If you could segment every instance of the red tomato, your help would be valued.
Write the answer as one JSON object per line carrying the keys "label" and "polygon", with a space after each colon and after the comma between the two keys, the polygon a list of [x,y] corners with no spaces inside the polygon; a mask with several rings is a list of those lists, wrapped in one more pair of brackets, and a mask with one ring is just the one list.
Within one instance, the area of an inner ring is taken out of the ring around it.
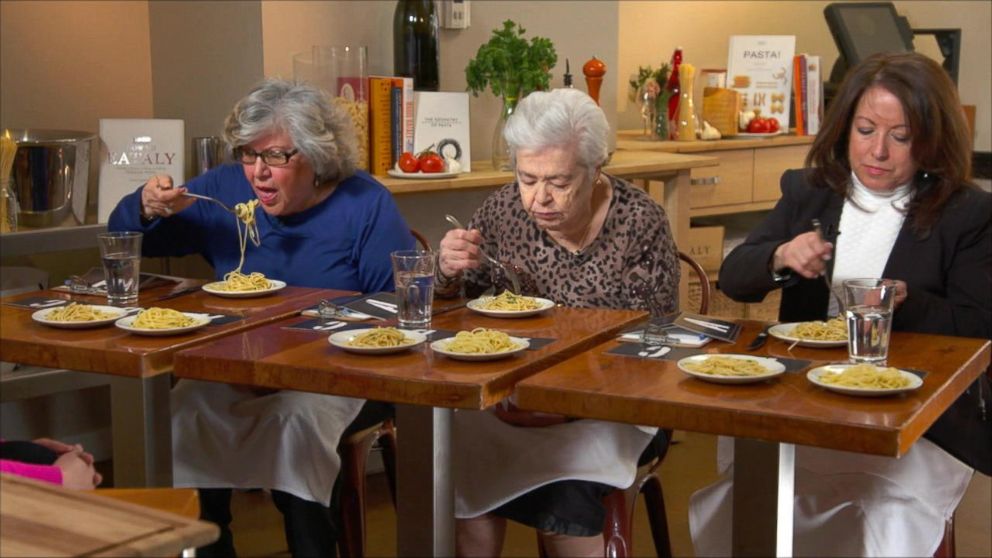
{"label": "red tomato", "polygon": [[780,128],[780,124],[776,117],[768,117],[767,121],[769,129],[768,130],[769,133],[775,133],[779,132]]}
{"label": "red tomato", "polygon": [[423,173],[437,173],[444,172],[445,168],[445,164],[441,156],[435,153],[430,153],[420,157],[420,167]]}
{"label": "red tomato", "polygon": [[769,133],[769,126],[768,122],[765,118],[761,117],[756,117],[749,122],[747,129],[747,133]]}
{"label": "red tomato", "polygon": [[415,155],[409,152],[404,152],[400,157],[398,163],[399,169],[405,173],[414,173],[418,171],[420,167],[420,163]]}

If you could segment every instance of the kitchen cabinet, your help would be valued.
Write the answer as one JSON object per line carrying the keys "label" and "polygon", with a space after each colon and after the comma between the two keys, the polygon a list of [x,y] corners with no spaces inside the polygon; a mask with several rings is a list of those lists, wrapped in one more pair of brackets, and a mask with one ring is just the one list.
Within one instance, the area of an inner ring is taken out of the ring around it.
{"label": "kitchen cabinet", "polygon": [[704,217],[767,210],[772,208],[780,197],[779,180],[785,170],[802,167],[810,145],[815,138],[811,136],[794,136],[786,135],[764,138],[738,138],[709,141],[677,142],[673,141],[652,141],[641,139],[641,131],[620,131],[617,143],[618,150],[645,151],[660,151],[682,153],[704,154],[718,158],[719,166],[698,168],[691,170],[690,217]]}

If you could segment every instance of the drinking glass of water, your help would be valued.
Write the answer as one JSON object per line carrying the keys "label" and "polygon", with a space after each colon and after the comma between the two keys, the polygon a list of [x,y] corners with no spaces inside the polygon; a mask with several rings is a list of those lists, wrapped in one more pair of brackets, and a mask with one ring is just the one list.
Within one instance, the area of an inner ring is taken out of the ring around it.
{"label": "drinking glass of water", "polygon": [[896,281],[884,279],[850,279],[843,282],[845,298],[845,309],[848,332],[849,359],[852,363],[886,364],[891,330],[893,306],[896,290]]}
{"label": "drinking glass of water", "polygon": [[429,328],[431,321],[431,315],[434,286],[435,256],[431,251],[405,250],[391,253],[398,310],[398,325],[403,328],[422,329]]}
{"label": "drinking glass of water", "polygon": [[139,291],[141,244],[142,232],[109,232],[98,234],[98,241],[108,296],[108,302],[112,305],[132,305],[137,303]]}

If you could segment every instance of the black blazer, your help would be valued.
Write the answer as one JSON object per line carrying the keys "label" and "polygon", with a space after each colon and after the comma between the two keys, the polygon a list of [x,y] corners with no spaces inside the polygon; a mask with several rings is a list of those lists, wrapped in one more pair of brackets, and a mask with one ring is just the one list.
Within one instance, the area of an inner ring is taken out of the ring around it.
{"label": "black blazer", "polygon": [[[918,238],[905,222],[899,233],[883,272],[883,277],[906,281],[908,289],[907,298],[893,314],[893,329],[898,330],[992,339],[992,195],[972,188],[958,190],[948,202],[929,235]],[[808,280],[797,275],[783,284],[774,282],[768,266],[776,248],[801,233],[811,230],[811,219],[819,218],[827,240],[835,242],[844,199],[831,190],[809,186],[805,171],[792,170],[785,173],[781,180],[782,198],[761,225],[751,232],[745,242],[730,253],[720,268],[719,286],[729,297],[742,302],[759,302],[772,290],[783,287],[779,316],[782,322],[804,321],[825,318],[830,295],[822,279]],[[992,416],[989,377],[983,374],[931,427],[924,435],[962,461],[987,475],[992,473]],[[828,260],[828,270],[832,274],[834,260]]]}
{"label": "black blazer", "polygon": [[[921,239],[912,232],[907,219],[900,231],[884,270],[883,277],[905,281],[908,289],[907,298],[893,315],[893,329],[898,330],[992,339],[992,195],[973,188],[962,188],[950,199],[929,235]],[[784,322],[825,319],[830,295],[822,279],[809,280],[797,275],[783,284],[775,283],[769,271],[769,264],[776,248],[801,233],[812,230],[811,219],[818,218],[822,224],[826,240],[835,242],[844,199],[831,190],[811,186],[807,180],[807,170],[786,171],[781,180],[782,197],[768,216],[723,262],[719,275],[719,289],[736,301],[759,302],[773,289],[783,287],[779,318]],[[832,274],[833,260],[828,260],[828,271]]]}

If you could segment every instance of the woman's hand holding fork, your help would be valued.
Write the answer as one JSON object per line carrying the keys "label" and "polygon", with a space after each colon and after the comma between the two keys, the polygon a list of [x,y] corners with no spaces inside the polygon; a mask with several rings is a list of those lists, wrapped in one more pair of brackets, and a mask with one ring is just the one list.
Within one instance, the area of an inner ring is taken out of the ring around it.
{"label": "woman's hand holding fork", "polygon": [[141,214],[143,218],[148,219],[159,217],[168,217],[189,207],[195,200],[182,196],[187,190],[185,186],[174,187],[172,176],[165,175],[156,175],[149,179],[142,189],[141,198],[142,207]]}

